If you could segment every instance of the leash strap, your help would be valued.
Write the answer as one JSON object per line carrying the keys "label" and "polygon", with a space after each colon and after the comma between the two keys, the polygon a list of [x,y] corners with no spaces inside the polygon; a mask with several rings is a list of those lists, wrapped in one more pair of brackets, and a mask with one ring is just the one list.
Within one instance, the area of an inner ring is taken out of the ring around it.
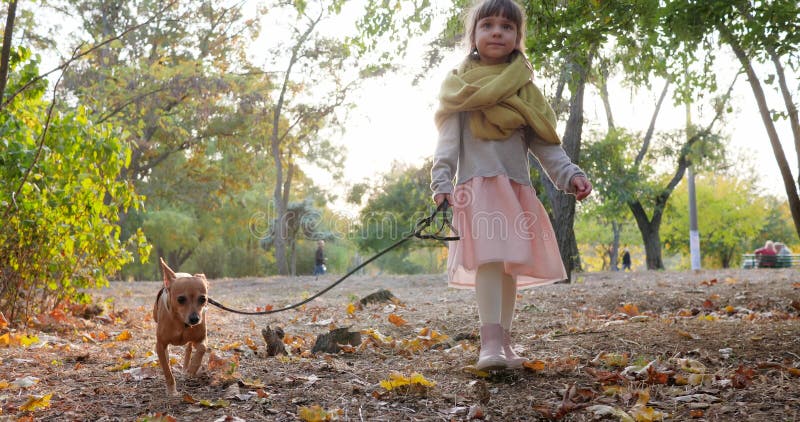
{"label": "leash strap", "polygon": [[[353,269],[324,289],[312,296],[302,301],[282,308],[265,311],[243,311],[230,308],[218,302],[211,298],[208,298],[208,303],[229,312],[245,315],[264,315],[281,312],[299,307],[317,298],[332,289],[353,274],[386,253],[399,246],[411,238],[416,237],[420,239],[425,239],[447,241],[455,241],[460,239],[455,228],[453,227],[447,212],[449,205],[445,199],[436,209],[431,215],[418,221],[415,226],[415,230],[393,244],[378,253]],[[438,230],[430,234],[424,234],[425,230],[433,224],[436,224],[437,215],[440,215],[440,223],[438,223]],[[449,229],[456,235],[452,236],[443,236],[441,233],[446,229]]]}

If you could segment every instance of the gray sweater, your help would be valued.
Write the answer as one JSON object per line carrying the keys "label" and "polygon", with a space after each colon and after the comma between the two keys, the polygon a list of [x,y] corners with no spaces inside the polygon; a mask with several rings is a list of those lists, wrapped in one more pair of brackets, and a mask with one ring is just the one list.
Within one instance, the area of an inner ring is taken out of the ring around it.
{"label": "gray sweater", "polygon": [[433,161],[431,188],[435,194],[453,192],[454,186],[453,175],[456,174],[456,184],[462,184],[474,177],[488,177],[505,175],[514,181],[527,186],[531,186],[526,140],[527,135],[530,150],[538,160],[550,179],[558,189],[573,194],[575,189],[570,183],[573,176],[585,174],[578,166],[573,164],[560,144],[550,144],[538,138],[532,131],[521,129],[516,131],[506,140],[490,140],[476,139],[472,134],[465,118],[462,144],[460,132],[462,112],[449,116],[439,129],[439,137]]}

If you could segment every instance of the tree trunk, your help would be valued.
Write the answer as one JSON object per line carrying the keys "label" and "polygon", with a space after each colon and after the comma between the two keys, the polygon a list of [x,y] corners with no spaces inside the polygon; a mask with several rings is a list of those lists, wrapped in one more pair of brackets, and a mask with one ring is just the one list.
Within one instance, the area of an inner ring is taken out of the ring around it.
{"label": "tree trunk", "polygon": [[618,263],[619,251],[619,246],[621,234],[621,229],[622,225],[615,221],[611,221],[613,237],[612,245],[611,249],[609,253],[609,264],[610,270],[615,271],[619,269]]}
{"label": "tree trunk", "polygon": [[[762,86],[749,59],[743,49],[733,38],[726,28],[720,27],[724,39],[733,50],[744,69],[758,106],[762,121],[764,125],[777,163],[781,174],[796,232],[800,238],[800,196],[797,185],[794,181],[788,161],[784,152],[768,106]],[[800,146],[800,140],[795,139],[795,144]]]}
{"label": "tree trunk", "polygon": [[660,230],[660,225],[661,219],[654,217],[653,221],[649,220],[643,207],[637,202],[629,203],[629,205],[640,231],[645,248],[646,258],[646,266],[648,270],[659,270],[664,268],[661,251]]}
{"label": "tree trunk", "polygon": [[[557,192],[554,188],[549,193],[554,215],[553,224],[561,255],[569,281],[573,271],[583,271],[573,225],[574,221],[576,200],[574,196]],[[579,156],[582,132],[583,118],[583,107],[586,78],[588,69],[579,69],[579,77],[570,100],[569,115],[563,139],[563,148],[573,163],[579,164]]]}
{"label": "tree trunk", "polygon": [[295,277],[297,273],[296,268],[296,240],[294,240],[289,243],[291,243],[290,250],[290,275]]}
{"label": "tree trunk", "polygon": [[5,89],[7,82],[9,67],[11,44],[15,19],[17,3],[17,0],[13,0],[9,2],[6,22],[4,30],[2,50],[0,53],[0,104],[3,104]]}

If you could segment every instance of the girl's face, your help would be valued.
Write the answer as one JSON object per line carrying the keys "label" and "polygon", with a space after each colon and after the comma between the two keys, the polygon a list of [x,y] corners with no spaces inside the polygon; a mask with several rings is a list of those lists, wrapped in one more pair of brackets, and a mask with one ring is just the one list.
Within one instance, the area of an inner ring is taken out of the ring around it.
{"label": "girl's face", "polygon": [[489,16],[478,20],[474,33],[475,38],[474,43],[480,57],[481,63],[490,65],[503,63],[507,62],[509,56],[515,49],[518,43],[517,36],[517,25],[512,21],[501,16]]}

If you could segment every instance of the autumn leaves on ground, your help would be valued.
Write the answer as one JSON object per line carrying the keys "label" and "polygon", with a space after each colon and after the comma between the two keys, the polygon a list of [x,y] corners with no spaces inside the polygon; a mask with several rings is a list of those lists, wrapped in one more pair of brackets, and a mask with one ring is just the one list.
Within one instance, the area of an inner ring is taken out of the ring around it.
{"label": "autumn leaves on ground", "polygon": [[[11,328],[0,319],[0,418],[11,420],[287,420],[554,420],[575,421],[733,420],[771,421],[800,419],[800,279],[796,269],[682,272],[592,273],[577,276],[575,282],[520,292],[514,330],[517,350],[531,359],[524,370],[486,374],[473,369],[479,343],[473,292],[447,289],[443,276],[361,276],[347,281],[303,308],[266,316],[240,316],[212,308],[208,312],[210,353],[198,378],[187,378],[180,372],[182,348],[171,347],[180,397],[166,398],[163,377],[153,352],[154,332],[151,310],[160,282],[118,283],[93,294],[100,307],[66,308],[36,318],[28,328]],[[211,297],[228,306],[252,310],[284,306],[302,300],[336,280],[332,275],[315,279],[308,277],[211,281]],[[282,330],[285,353],[270,357],[265,339]],[[395,297],[361,304],[360,300],[384,288]],[[328,341],[331,331],[346,335],[347,341]]]}

